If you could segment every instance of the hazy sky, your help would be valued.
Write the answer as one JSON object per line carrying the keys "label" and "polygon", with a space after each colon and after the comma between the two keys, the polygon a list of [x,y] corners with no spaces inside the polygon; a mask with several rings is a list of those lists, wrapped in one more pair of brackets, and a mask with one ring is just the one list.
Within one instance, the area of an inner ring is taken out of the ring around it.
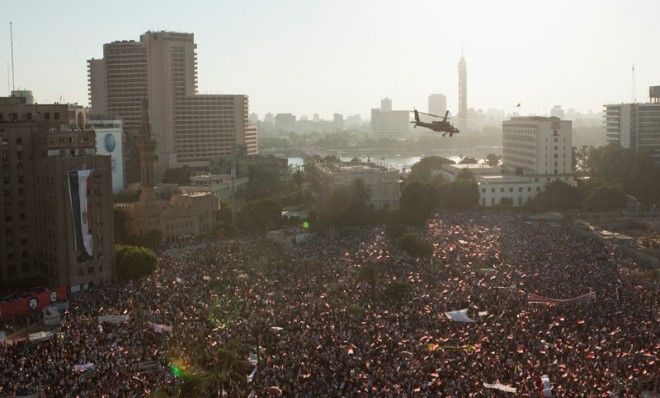
{"label": "hazy sky", "polygon": [[290,112],[300,115],[320,114],[327,119],[333,112],[368,115],[370,108],[378,105],[381,97],[390,96],[394,109],[426,108],[428,94],[436,92],[446,93],[451,111],[457,110],[457,66],[463,41],[468,68],[468,105],[477,109],[500,108],[510,111],[516,103],[523,102],[523,112],[547,113],[553,104],[584,111],[601,111],[603,103],[629,101],[632,95],[631,68],[636,65],[637,97],[647,101],[649,85],[660,84],[660,0],[451,1],[315,0],[243,1],[193,0],[159,1],[66,0],[54,1],[2,0],[0,18],[0,94],[7,92],[6,66],[9,60],[9,20],[14,22],[16,85],[34,90],[38,102],[59,100],[87,104],[86,59],[102,56],[102,44],[113,40],[135,39],[146,30],[172,30],[193,32],[198,46],[199,90],[203,93],[249,94],[251,110],[262,116],[267,112]]}

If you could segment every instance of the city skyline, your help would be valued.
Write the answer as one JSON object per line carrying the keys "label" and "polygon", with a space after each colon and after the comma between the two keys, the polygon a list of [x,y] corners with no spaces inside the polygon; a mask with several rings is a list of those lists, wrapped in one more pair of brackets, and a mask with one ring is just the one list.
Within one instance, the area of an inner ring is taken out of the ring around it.
{"label": "city skyline", "polygon": [[[380,98],[391,97],[403,108],[423,107],[430,93],[445,92],[452,115],[459,112],[453,107],[458,103],[456,64],[460,58],[462,42],[470,72],[469,107],[476,109],[496,108],[511,112],[517,103],[522,103],[521,114],[544,113],[557,104],[583,112],[600,112],[604,103],[630,102],[632,77],[631,68],[635,63],[637,98],[647,101],[646,88],[659,82],[653,70],[660,70],[660,59],[652,50],[652,39],[660,30],[653,18],[660,10],[657,2],[641,0],[630,3],[602,2],[597,8],[561,1],[539,6],[509,0],[495,4],[437,4],[419,1],[409,5],[398,3],[362,2],[345,8],[335,3],[260,2],[248,11],[228,2],[199,2],[196,7],[184,7],[172,1],[158,8],[153,2],[130,3],[132,12],[126,15],[127,1],[109,10],[100,3],[73,2],[70,12],[55,19],[48,17],[55,9],[54,4],[28,10],[17,1],[7,1],[0,23],[5,34],[0,34],[0,71],[10,63],[9,22],[13,20],[16,87],[34,90],[39,102],[75,102],[88,106],[86,84],[86,59],[102,56],[100,45],[115,40],[129,40],[150,29],[193,33],[198,44],[200,92],[241,93],[250,96],[251,111],[258,114],[288,112],[298,115],[319,114],[329,120],[333,113],[368,115],[370,109]],[[75,37],[75,45],[41,46],[39,52],[32,51],[45,35],[63,44]],[[50,77],[54,74],[61,76],[55,84]],[[39,67],[47,62],[51,66],[47,71]],[[7,92],[7,86],[0,83],[0,92]],[[343,26],[358,26],[353,29],[338,29]],[[586,31],[584,21],[591,21]]]}

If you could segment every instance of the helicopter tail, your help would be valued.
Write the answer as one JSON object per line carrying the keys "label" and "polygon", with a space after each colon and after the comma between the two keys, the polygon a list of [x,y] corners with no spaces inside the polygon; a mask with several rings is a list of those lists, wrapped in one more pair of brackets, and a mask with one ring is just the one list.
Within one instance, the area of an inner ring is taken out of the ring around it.
{"label": "helicopter tail", "polygon": [[418,111],[415,108],[413,112],[414,112],[415,121],[416,123],[420,123],[420,120]]}

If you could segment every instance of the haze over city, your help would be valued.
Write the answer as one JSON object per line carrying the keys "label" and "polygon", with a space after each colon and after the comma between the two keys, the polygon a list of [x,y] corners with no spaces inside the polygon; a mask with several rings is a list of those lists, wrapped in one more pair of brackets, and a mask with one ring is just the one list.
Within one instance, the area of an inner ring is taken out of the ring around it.
{"label": "haze over city", "polygon": [[[115,1],[111,3],[70,0],[60,4],[48,2],[32,7],[19,0],[5,0],[0,18],[0,69],[4,72],[9,59],[9,20],[14,22],[16,85],[36,91],[39,102],[67,101],[87,105],[86,59],[102,56],[100,44],[118,40],[134,40],[146,30],[168,30],[193,32],[198,46],[200,92],[249,94],[252,113],[283,112],[312,116],[315,112],[328,119],[334,112],[367,116],[370,109],[383,97],[392,97],[395,109],[421,108],[431,92],[446,93],[450,110],[455,113],[457,98],[456,70],[462,43],[468,67],[470,107],[477,109],[498,108],[510,112],[517,103],[522,103],[522,113],[546,113],[555,103],[584,112],[599,112],[602,104],[631,99],[631,65],[636,64],[637,96],[643,99],[660,64],[655,39],[660,33],[656,17],[660,12],[660,3],[654,0],[589,2],[583,1],[460,1],[358,1],[309,2],[305,1],[262,1],[246,3],[227,1],[196,1],[192,4],[175,1]],[[0,73],[0,91],[6,90],[4,73]]]}
{"label": "haze over city", "polygon": [[195,398],[406,397],[658,398],[660,258],[660,32],[658,0],[616,1],[252,1],[2,1],[0,8],[0,68],[7,72],[0,81],[0,398],[101,397]]}

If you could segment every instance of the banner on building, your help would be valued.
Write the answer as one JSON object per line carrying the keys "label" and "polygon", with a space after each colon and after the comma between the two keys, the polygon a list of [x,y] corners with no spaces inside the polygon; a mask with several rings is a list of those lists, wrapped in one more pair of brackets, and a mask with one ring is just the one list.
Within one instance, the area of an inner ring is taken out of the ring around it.
{"label": "banner on building", "polygon": [[78,261],[82,262],[92,257],[93,253],[93,247],[92,226],[90,210],[87,198],[88,180],[92,170],[79,170],[75,171],[71,171],[68,179],[70,202],[73,220],[74,238],[75,247],[78,255]]}

